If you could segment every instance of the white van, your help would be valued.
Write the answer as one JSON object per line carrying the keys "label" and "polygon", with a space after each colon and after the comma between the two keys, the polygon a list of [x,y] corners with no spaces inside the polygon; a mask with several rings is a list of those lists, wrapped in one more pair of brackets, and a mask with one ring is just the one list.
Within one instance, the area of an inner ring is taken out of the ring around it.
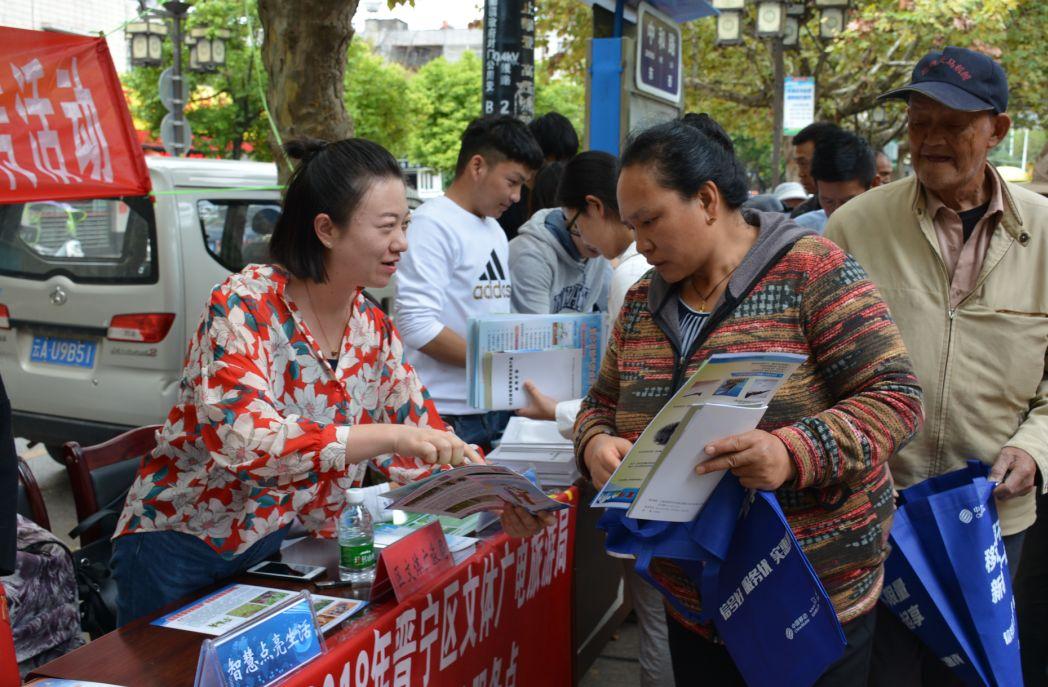
{"label": "white van", "polygon": [[134,427],[163,422],[174,402],[187,345],[213,286],[248,263],[267,261],[268,240],[281,207],[275,165],[255,162],[147,157],[155,197],[0,205],[0,371],[12,403],[15,435],[46,444],[54,457],[65,440],[94,444]]}

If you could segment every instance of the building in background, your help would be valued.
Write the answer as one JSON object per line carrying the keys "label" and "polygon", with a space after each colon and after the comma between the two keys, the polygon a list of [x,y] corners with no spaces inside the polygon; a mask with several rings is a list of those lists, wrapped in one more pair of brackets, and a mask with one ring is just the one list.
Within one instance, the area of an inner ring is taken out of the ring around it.
{"label": "building in background", "polygon": [[444,28],[427,30],[411,30],[406,22],[398,19],[386,19],[368,18],[360,35],[374,46],[376,51],[386,59],[414,70],[439,57],[443,57],[450,62],[457,62],[467,51],[481,56],[483,41],[483,33],[480,27],[461,29],[451,28],[445,24]]}
{"label": "building in background", "polygon": [[106,38],[117,72],[122,73],[128,70],[128,52],[123,25],[138,14],[138,3],[133,0],[0,0],[0,25],[17,28],[96,36],[100,33],[106,34]]}

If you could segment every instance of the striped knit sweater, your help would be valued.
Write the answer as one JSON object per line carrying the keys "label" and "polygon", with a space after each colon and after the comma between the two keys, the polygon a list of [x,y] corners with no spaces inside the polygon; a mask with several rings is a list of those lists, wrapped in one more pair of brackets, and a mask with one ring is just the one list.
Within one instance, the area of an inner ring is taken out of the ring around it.
{"label": "striped knit sweater", "polygon": [[[885,303],[858,263],[829,241],[819,236],[804,236],[785,249],[778,261],[765,267],[741,300],[728,299],[726,316],[719,319],[680,372],[672,337],[652,314],[676,305],[676,291],[652,271],[631,288],[614,331],[598,380],[584,401],[576,425],[576,456],[582,456],[587,442],[602,431],[634,441],[675,390],[673,382],[682,383],[713,353],[760,351],[799,353],[809,357],[776,395],[759,427],[782,439],[797,470],[796,479],[784,485],[776,494],[796,536],[833,601],[842,623],[873,609],[881,589],[888,534],[893,511],[892,484],[887,459],[917,432],[923,420],[920,390],[904,345]],[[673,562],[656,558],[651,573],[692,610],[699,611],[698,592]],[[659,289],[673,293],[659,305],[649,296]],[[711,630],[692,625],[678,615],[676,620],[705,635]]]}

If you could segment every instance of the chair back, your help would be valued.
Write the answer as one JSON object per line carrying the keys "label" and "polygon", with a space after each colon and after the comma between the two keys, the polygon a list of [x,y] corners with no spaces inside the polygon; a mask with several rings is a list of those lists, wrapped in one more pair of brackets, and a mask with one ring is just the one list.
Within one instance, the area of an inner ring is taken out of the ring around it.
{"label": "chair back", "polygon": [[160,425],[151,425],[131,430],[100,444],[83,448],[78,442],[68,442],[64,445],[63,456],[72,489],[78,521],[82,521],[112,503],[115,514],[81,533],[81,545],[85,545],[104,537],[109,537],[115,528],[116,520],[123,505],[121,497],[133,483],[142,458],[154,449]]}
{"label": "chair back", "polygon": [[17,459],[18,477],[17,512],[25,517],[30,519],[45,529],[50,531],[51,527],[47,510],[41,491],[32,472],[27,463],[22,457],[18,455]]}

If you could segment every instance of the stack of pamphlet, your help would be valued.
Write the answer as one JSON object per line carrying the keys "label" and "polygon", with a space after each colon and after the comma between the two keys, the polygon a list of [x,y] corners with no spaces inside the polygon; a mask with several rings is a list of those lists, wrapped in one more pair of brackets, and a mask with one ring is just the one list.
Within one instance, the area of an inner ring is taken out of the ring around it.
{"label": "stack of pamphlet", "polygon": [[602,313],[584,314],[529,315],[525,314],[493,315],[470,319],[468,329],[467,379],[469,386],[469,404],[476,408],[487,410],[505,410],[526,407],[528,400],[523,384],[530,379],[545,394],[559,401],[582,397],[595,380],[599,371],[605,336],[605,319]]}
{"label": "stack of pamphlet", "polygon": [[490,463],[508,467],[518,472],[522,472],[529,468],[534,469],[537,478],[544,487],[566,487],[572,485],[580,476],[575,463],[573,442],[562,437],[555,422],[533,420],[517,416],[510,419],[500,444],[487,458]]}

